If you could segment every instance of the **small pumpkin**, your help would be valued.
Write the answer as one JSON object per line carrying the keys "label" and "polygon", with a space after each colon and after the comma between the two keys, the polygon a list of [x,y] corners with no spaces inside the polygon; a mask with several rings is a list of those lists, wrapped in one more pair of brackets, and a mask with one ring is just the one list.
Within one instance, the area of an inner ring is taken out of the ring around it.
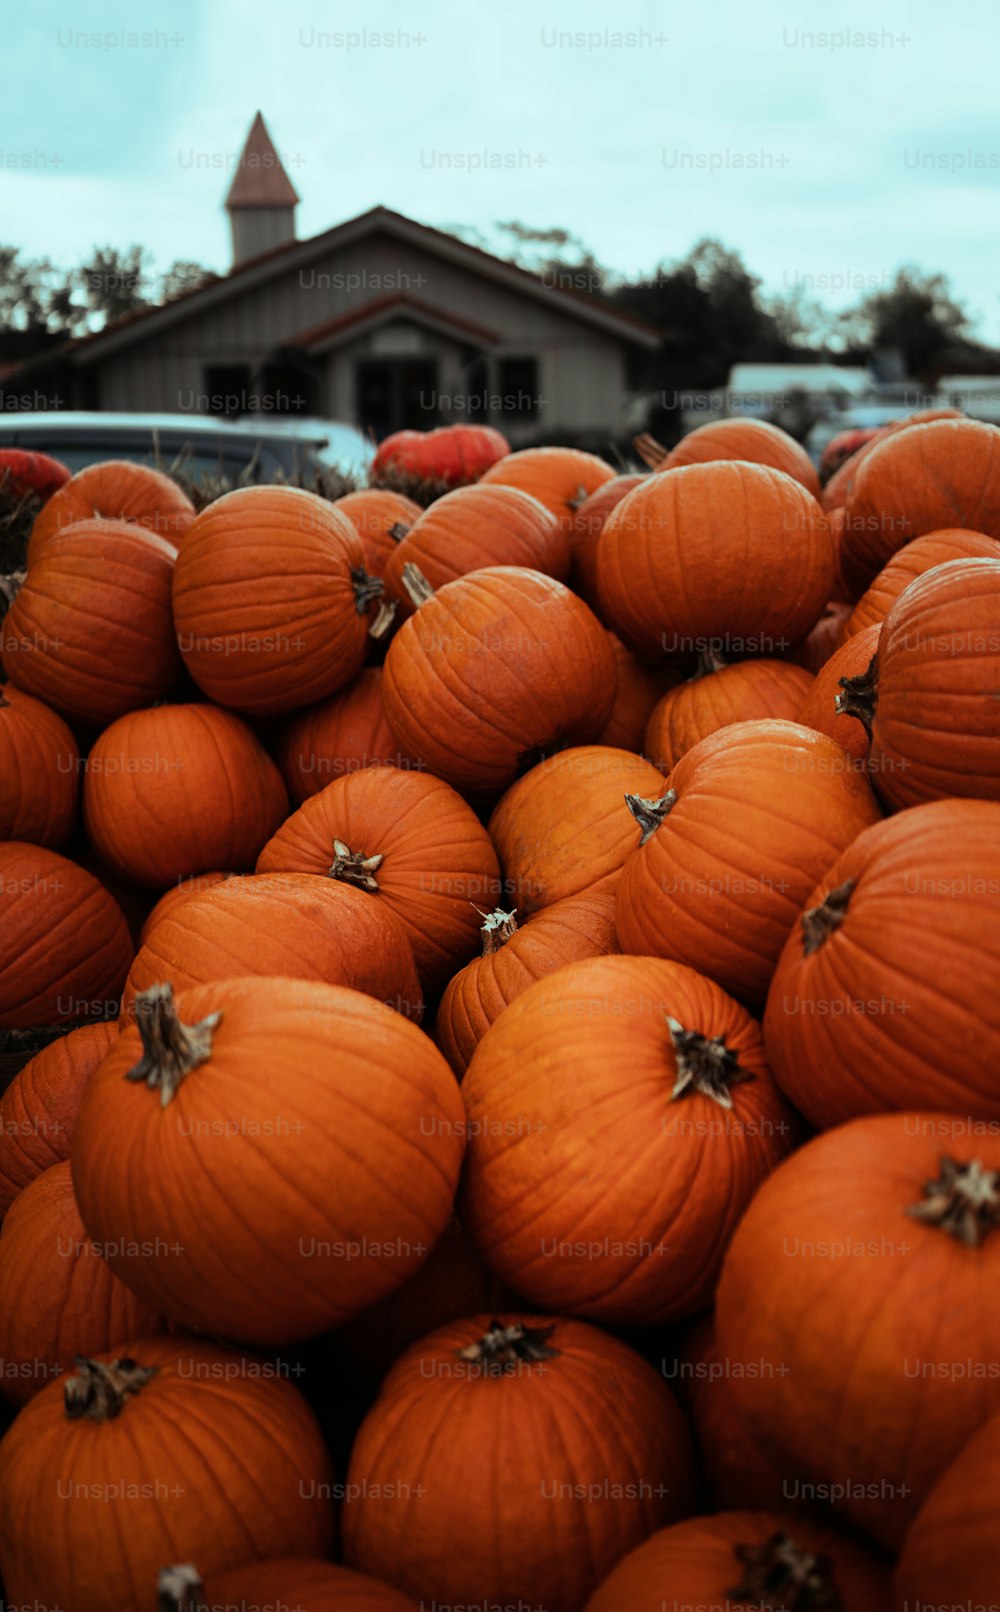
{"label": "small pumpkin", "polygon": [[31,495],[43,503],[70,479],[71,472],[62,462],[46,454],[15,448],[0,448],[0,490],[16,501]]}
{"label": "small pumpkin", "polygon": [[430,1039],[394,1012],[357,992],[315,982],[256,978],[219,981],[181,993],[175,1004],[170,986],[156,986],[136,998],[136,1022],[121,1034],[88,1086],[76,1125],[72,1155],[73,1182],[84,1224],[115,1272],[141,1297],[184,1327],[256,1343],[279,1344],[311,1337],[346,1320],[397,1287],[418,1267],[448,1222],[464,1148],[463,1109],[453,1075]]}
{"label": "small pumpkin", "polygon": [[341,776],[369,766],[383,765],[414,766],[413,759],[404,754],[386,719],[382,699],[382,667],[366,667],[354,681],[324,701],[291,714],[278,736],[275,753],[293,803],[300,804]]}
{"label": "small pumpkin", "polygon": [[820,456],[819,472],[820,480],[825,485],[838,470],[877,434],[878,427],[849,428],[836,433],[825,445]]}
{"label": "small pumpkin", "polygon": [[695,1314],[709,1303],[726,1245],[755,1189],[793,1144],[793,1117],[769,1072],[759,1025],[714,983],[683,966],[653,958],[605,956],[571,964],[536,982],[514,1000],[480,1040],[463,1083],[469,1142],[460,1215],[489,1266],[516,1291],[545,1308],[602,1320],[651,1325]]}
{"label": "small pumpkin", "polygon": [[895,1575],[896,1605],[903,1608],[937,1604],[948,1607],[988,1607],[996,1598],[996,1552],[1000,1526],[1000,1414],[996,1414],[974,1434],[934,1486],[907,1535]]}
{"label": "small pumpkin", "polygon": [[64,720],[48,707],[12,684],[0,685],[0,839],[21,839],[53,848],[61,846],[69,837],[75,821],[79,787],[80,757],[76,740]]}
{"label": "small pumpkin", "polygon": [[399,493],[370,486],[345,495],[335,501],[334,507],[339,513],[347,516],[360,536],[364,554],[364,569],[370,576],[381,577],[392,554],[422,513],[419,504]]}
{"label": "small pumpkin", "polygon": [[378,1579],[319,1559],[284,1558],[246,1565],[211,1576],[208,1585],[203,1584],[199,1571],[188,1563],[164,1569],[158,1579],[158,1612],[199,1612],[200,1607],[252,1609],[267,1608],[279,1612],[291,1607],[297,1612],[420,1612],[417,1603]]}
{"label": "small pumpkin", "polygon": [[666,773],[703,738],[735,723],[767,717],[797,721],[814,681],[807,671],[790,663],[766,658],[729,664],[721,655],[702,655],[694,677],[665,693],[650,715],[641,749],[661,772]]}
{"label": "small pumpkin", "polygon": [[813,685],[801,709],[798,720],[804,726],[832,738],[861,768],[865,765],[869,751],[869,739],[863,725],[851,716],[840,711],[837,704],[845,680],[849,681],[866,672],[878,647],[882,624],[876,622],[853,635],[837,648],[816,675]]}
{"label": "small pumpkin", "polygon": [[384,481],[414,484],[414,490],[422,488],[431,493],[477,482],[489,468],[510,453],[509,444],[501,432],[491,427],[460,424],[427,431],[405,430],[387,436],[380,445],[370,467],[370,478],[376,484]]}
{"label": "small pumpkin", "polygon": [[[659,1375],[624,1343],[577,1321],[503,1313],[499,1318],[477,1315],[438,1329],[404,1354],[389,1374],[353,1445],[341,1524],[346,1564],[379,1575],[424,1603],[514,1605],[527,1594],[548,1612],[574,1612],[621,1555],[658,1527],[689,1511],[692,1493],[692,1451],[683,1416]],[[484,1461],[503,1449],[506,1458],[491,1461],[489,1482],[483,1483]]]}
{"label": "small pumpkin", "polygon": [[652,712],[668,685],[680,680],[681,673],[653,669],[631,653],[614,634],[609,634],[617,668],[617,687],[615,703],[597,742],[604,747],[621,749],[637,753],[641,752],[647,724]]}
{"label": "small pumpkin", "polygon": [[845,639],[876,623],[881,623],[898,596],[916,577],[948,561],[963,558],[1000,558],[1000,542],[979,533],[954,528],[926,534],[912,541],[892,556],[853,608],[842,629],[842,634]]}
{"label": "small pumpkin", "polygon": [[118,1024],[113,1019],[79,1027],[40,1050],[15,1076],[0,1098],[0,1217],[6,1213],[18,1194],[42,1173],[69,1156],[76,1116],[89,1078],[118,1036]]}
{"label": "small pumpkin", "polygon": [[84,783],[84,819],[90,839],[105,862],[129,880],[155,889],[216,868],[250,869],[262,847],[288,813],[288,798],[278,769],[246,725],[232,713],[207,704],[161,706],[124,715],[101,734],[90,751]]}
{"label": "small pumpkin", "polygon": [[569,447],[537,447],[510,453],[486,471],[481,480],[484,485],[516,487],[535,497],[558,518],[565,529],[587,498],[600,487],[614,478],[615,472],[606,462],[593,454]]}
{"label": "small pumpkin", "polygon": [[332,1474],[318,1425],[297,1388],[252,1360],[198,1338],[158,1336],[122,1343],[113,1354],[79,1362],[75,1371],[42,1389],[21,1412],[0,1446],[0,1566],[9,1600],[90,1612],[153,1603],[157,1576],[180,1538],[209,1574],[240,1563],[291,1555],[326,1556],[333,1546]]}
{"label": "small pumpkin", "polygon": [[[764,1456],[735,1414],[727,1381],[733,1367],[719,1352],[713,1316],[709,1313],[692,1323],[680,1341],[676,1359],[662,1361],[665,1378],[681,1399],[692,1425],[710,1509],[723,1511],[764,1506],[776,1509],[785,1507],[787,1475]],[[763,1361],[754,1368],[766,1377],[776,1375],[774,1362]]]}
{"label": "small pumpkin", "polygon": [[732,418],[707,423],[688,432],[670,452],[662,466],[665,470],[721,460],[735,460],[755,463],[786,473],[799,483],[817,500],[821,494],[819,477],[807,452],[793,437],[776,425],[764,420]]}
{"label": "small pumpkin", "polygon": [[570,586],[600,618],[601,608],[597,580],[597,551],[600,534],[609,515],[629,492],[646,478],[641,474],[618,475],[604,482],[581,503],[569,519],[568,536],[570,551]]}
{"label": "small pumpkin", "polygon": [[109,460],[87,466],[75,474],[52,494],[35,520],[28,549],[29,564],[39,557],[53,535],[79,522],[100,519],[134,524],[156,534],[177,549],[195,517],[194,506],[184,492],[170,477],[150,467],[130,461]]}

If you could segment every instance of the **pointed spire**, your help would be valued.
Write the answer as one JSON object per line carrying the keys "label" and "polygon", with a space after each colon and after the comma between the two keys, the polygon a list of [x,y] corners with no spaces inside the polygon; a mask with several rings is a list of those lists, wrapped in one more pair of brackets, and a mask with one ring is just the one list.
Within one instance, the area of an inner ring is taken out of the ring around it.
{"label": "pointed spire", "polygon": [[228,211],[245,208],[294,208],[299,198],[285,170],[265,124],[262,114],[259,110],[255,115],[225,202]]}

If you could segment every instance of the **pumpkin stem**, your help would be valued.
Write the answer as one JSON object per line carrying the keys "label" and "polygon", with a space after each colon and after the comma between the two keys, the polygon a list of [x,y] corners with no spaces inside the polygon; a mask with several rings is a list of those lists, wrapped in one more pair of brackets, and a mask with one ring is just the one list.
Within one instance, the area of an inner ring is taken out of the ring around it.
{"label": "pumpkin stem", "polygon": [[133,1359],[123,1358],[104,1363],[77,1355],[75,1373],[65,1379],[63,1394],[65,1414],[70,1419],[89,1418],[98,1422],[114,1419],[120,1414],[129,1398],[135,1395],[156,1375],[159,1367],[142,1367]]}
{"label": "pumpkin stem", "polygon": [[624,797],[626,805],[638,823],[642,831],[639,845],[643,846],[662,824],[676,802],[676,791],[671,789],[657,800],[646,799],[635,794],[626,793]]}
{"label": "pumpkin stem", "polygon": [[770,1612],[815,1612],[825,1608],[832,1612],[844,1607],[843,1597],[834,1579],[834,1564],[827,1555],[815,1555],[799,1547],[787,1534],[779,1531],[761,1546],[737,1544],[733,1552],[746,1570],[739,1584],[725,1593],[741,1603],[751,1603]]}
{"label": "pumpkin stem", "polygon": [[411,528],[408,524],[401,522],[395,522],[388,530],[387,535],[396,543],[401,542],[406,536]]}
{"label": "pumpkin stem", "polygon": [[838,930],[847,912],[850,898],[854,890],[856,881],[850,879],[828,892],[821,904],[804,912],[801,919],[804,938],[803,943],[804,956],[811,956]]}
{"label": "pumpkin stem", "polygon": [[381,599],[384,589],[384,584],[381,578],[370,576],[362,566],[350,568],[357,614],[364,615],[374,601]]}
{"label": "pumpkin stem", "polygon": [[908,1215],[949,1234],[969,1248],[979,1248],[990,1232],[1000,1226],[1000,1171],[986,1171],[979,1160],[962,1163],[947,1155],[941,1155],[939,1177],[923,1185],[924,1201],[907,1207]]}
{"label": "pumpkin stem", "polygon": [[157,1612],[201,1612],[205,1605],[203,1581],[197,1568],[191,1564],[177,1564],[162,1569],[158,1577],[157,1588]]}
{"label": "pumpkin stem", "polygon": [[412,605],[416,609],[433,597],[435,591],[418,566],[412,562],[408,562],[404,565],[401,577],[402,585]]}
{"label": "pumpkin stem", "polygon": [[726,658],[717,651],[707,648],[699,653],[696,669],[693,674],[691,680],[697,680],[726,668],[729,664]]}
{"label": "pumpkin stem", "polygon": [[853,717],[861,721],[870,740],[877,703],[878,691],[878,652],[876,651],[864,673],[851,678],[841,678],[838,683],[842,692],[835,697],[835,710],[837,714]]}
{"label": "pumpkin stem", "polygon": [[481,928],[482,942],[482,956],[494,954],[517,932],[516,909],[507,912],[497,907],[491,914],[479,913],[485,919]]}
{"label": "pumpkin stem", "polygon": [[755,1078],[751,1072],[741,1067],[736,1056],[726,1045],[722,1036],[708,1038],[695,1031],[688,1030],[667,1013],[666,1020],[670,1032],[676,1063],[676,1078],[670,1100],[675,1101],[686,1093],[693,1092],[706,1096],[727,1110],[733,1108],[730,1086]]}
{"label": "pumpkin stem", "polygon": [[398,601],[383,598],[376,614],[369,628],[369,637],[376,641],[380,641],[386,637],[395,621],[398,610]]}
{"label": "pumpkin stem", "polygon": [[221,1012],[212,1013],[195,1025],[183,1025],[175,1008],[172,985],[167,983],[153,986],[136,996],[134,1005],[136,1020],[143,1046],[143,1056],[124,1076],[130,1081],[143,1082],[152,1089],[159,1090],[163,1108],[168,1105],[186,1075],[209,1059],[212,1048],[212,1035],[223,1017]]}
{"label": "pumpkin stem", "polygon": [[548,1341],[555,1326],[533,1329],[517,1324],[507,1325],[493,1318],[486,1334],[476,1342],[456,1351],[460,1359],[481,1364],[485,1372],[500,1375],[515,1369],[518,1364],[540,1361],[558,1356],[560,1351],[549,1346]]}
{"label": "pumpkin stem", "polygon": [[328,876],[370,892],[378,892],[379,887],[375,874],[384,859],[384,854],[366,856],[361,852],[353,852],[342,840],[334,839],[335,858],[328,871]]}

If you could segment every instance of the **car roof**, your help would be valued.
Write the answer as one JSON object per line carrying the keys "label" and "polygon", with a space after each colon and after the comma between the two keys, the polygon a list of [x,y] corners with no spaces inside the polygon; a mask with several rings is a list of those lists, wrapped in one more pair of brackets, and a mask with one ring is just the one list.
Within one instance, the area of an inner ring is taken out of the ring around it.
{"label": "car roof", "polygon": [[[3,417],[3,423],[13,430],[30,429],[71,429],[109,431],[119,434],[130,430],[138,434],[153,431],[190,436],[219,436],[256,440],[272,435],[287,436],[288,428],[273,433],[270,428],[274,422],[261,420],[257,425],[244,420],[235,423],[221,418],[180,413],[136,413],[130,412],[41,410],[32,412],[12,412]],[[322,445],[328,437],[317,423],[302,431],[302,440]]]}

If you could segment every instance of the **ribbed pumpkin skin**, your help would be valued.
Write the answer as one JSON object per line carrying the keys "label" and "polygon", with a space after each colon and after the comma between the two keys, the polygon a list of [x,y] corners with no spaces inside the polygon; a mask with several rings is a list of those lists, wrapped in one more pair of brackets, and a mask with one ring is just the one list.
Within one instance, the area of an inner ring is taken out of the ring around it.
{"label": "ribbed pumpkin skin", "polygon": [[827,521],[815,500],[798,482],[778,471],[737,461],[717,461],[659,473],[644,480],[610,514],[599,539],[597,563],[599,596],[608,625],[637,653],[654,659],[715,649],[725,653],[774,655],[805,637],[819,617],[833,587],[835,553]]}
{"label": "ribbed pumpkin skin", "polygon": [[420,506],[402,494],[379,488],[369,487],[346,495],[335,502],[334,508],[350,520],[361,538],[364,554],[364,568],[369,575],[382,576],[388,561],[404,535],[422,514]]}
{"label": "ribbed pumpkin skin", "polygon": [[961,558],[987,558],[1000,559],[1000,542],[976,532],[953,528],[927,534],[910,542],[888,561],[854,607],[843,628],[844,638],[852,636],[870,625],[882,622],[898,596],[915,578],[939,565]]}
{"label": "ribbed pumpkin skin", "polygon": [[87,1081],[118,1036],[118,1024],[113,1021],[101,1021],[72,1031],[40,1051],[18,1072],[0,1098],[0,1215],[5,1214],[20,1191],[48,1168],[68,1158],[76,1118]]}
{"label": "ribbed pumpkin skin", "polygon": [[696,743],[733,723],[770,718],[797,721],[814,682],[812,676],[801,667],[767,658],[728,665],[694,678],[667,692],[656,706],[648,722],[642,749],[661,772],[668,772]]}
{"label": "ribbed pumpkin skin", "polygon": [[286,1558],[246,1566],[212,1576],[205,1589],[210,1607],[247,1609],[269,1607],[275,1609],[294,1608],[296,1612],[420,1612],[416,1602],[377,1579],[325,1561]]}
{"label": "ribbed pumpkin skin", "polygon": [[[886,1612],[890,1590],[887,1569],[854,1542],[825,1526],[782,1510],[763,1511],[746,1509],[693,1518],[660,1531],[623,1560],[586,1604],[585,1612],[663,1612],[664,1607],[709,1609],[713,1612],[741,1612],[749,1604],[731,1595],[746,1571],[737,1552],[738,1545],[763,1546],[780,1530],[804,1551],[831,1559],[839,1599],[833,1604],[849,1612]],[[807,1599],[801,1605],[820,1605]]]}
{"label": "ribbed pumpkin skin", "polygon": [[460,424],[427,431],[405,430],[392,434],[381,443],[371,466],[371,476],[376,479],[385,471],[400,472],[421,481],[454,487],[479,481],[485,471],[510,451],[506,438],[495,428]]}
{"label": "ribbed pumpkin skin", "polygon": [[2,626],[3,665],[12,683],[68,716],[89,724],[104,725],[127,712],[168,697],[182,671],[171,617],[171,584],[175,554],[171,543],[141,527],[103,520],[80,524],[51,537],[39,558],[30,562],[28,575]]}
{"label": "ribbed pumpkin skin", "polygon": [[626,861],[616,892],[616,927],[623,952],[668,957],[704,972],[743,1002],[762,1002],[784,943],[814,885],[859,832],[881,817],[868,783],[834,741],[792,722],[744,722],[712,735],[687,753],[667,777],[666,790],[676,792],[676,801],[658,829]]}
{"label": "ribbed pumpkin skin", "polygon": [[34,1027],[107,1016],[109,1004],[118,998],[133,955],[127,923],[116,901],[92,875],[56,852],[22,842],[12,841],[0,844],[0,1029]]}
{"label": "ribbed pumpkin skin", "polygon": [[605,461],[590,453],[567,447],[540,447],[507,454],[480,478],[482,485],[500,485],[518,488],[534,497],[559,518],[562,525],[567,529],[573,516],[588,496],[614,477],[615,472]]}
{"label": "ribbed pumpkin skin", "polygon": [[922,1604],[965,1607],[988,1606],[996,1599],[997,1541],[1000,1536],[1000,1415],[995,1415],[968,1442],[931,1491],[905,1541],[895,1577],[896,1605],[902,1610]]}
{"label": "ribbed pumpkin skin", "polygon": [[913,581],[892,606],[884,622],[878,648],[877,701],[872,728],[871,763],[876,787],[882,799],[895,809],[958,795],[1000,800],[1000,561],[988,558],[951,561]]}
{"label": "ribbed pumpkin skin", "polygon": [[815,677],[825,665],[843,639],[843,625],[852,606],[845,600],[830,599],[823,615],[809,634],[792,652],[790,658],[794,664],[802,666]]}
{"label": "ribbed pumpkin skin", "polygon": [[64,1415],[62,1382],[49,1383],[20,1414],[0,1448],[0,1561],[10,1601],[92,1612],[154,1603],[158,1571],[176,1557],[179,1538],[206,1576],[245,1561],[291,1555],[322,1556],[332,1551],[331,1469],[318,1427],[304,1399],[287,1380],[255,1374],[253,1362],[197,1338],[156,1337],[123,1343],[103,1359],[129,1358],[158,1371],[124,1406],[119,1416],[103,1423]]}
{"label": "ribbed pumpkin skin", "polygon": [[534,754],[593,738],[606,722],[615,698],[615,662],[607,634],[585,604],[560,583],[537,572],[517,567],[488,567],[447,584],[403,623],[390,645],[383,670],[382,694],[386,715],[399,743],[433,772],[460,790],[506,788]]}
{"label": "ribbed pumpkin skin", "polygon": [[213,870],[181,879],[168,888],[150,909],[144,920],[139,935],[139,944],[143,945],[156,925],[175,905],[188,897],[222,882],[228,878],[243,876],[232,873]]}
{"label": "ribbed pumpkin skin", "polygon": [[820,496],[819,476],[807,452],[796,440],[779,427],[769,422],[750,419],[730,419],[710,422],[687,433],[671,451],[662,468],[668,470],[692,464],[729,460],[736,460],[759,464],[788,474],[818,500]]}
{"label": "ribbed pumpkin skin", "polygon": [[[590,1590],[629,1548],[691,1507],[692,1469],[689,1435],[678,1407],[655,1371],[622,1343],[585,1324],[503,1313],[501,1323],[553,1329],[548,1342],[559,1354],[538,1363],[519,1363],[505,1376],[486,1375],[479,1364],[458,1359],[458,1351],[477,1342],[490,1327],[489,1313],[441,1328],[410,1349],[392,1369],[353,1446],[347,1483],[368,1485],[359,1498],[347,1500],[342,1515],[343,1552],[349,1565],[378,1573],[426,1604],[517,1606],[523,1599],[550,1612],[578,1612]],[[496,1453],[484,1476],[484,1451]]]}
{"label": "ribbed pumpkin skin", "polygon": [[601,532],[610,513],[632,489],[646,478],[641,474],[614,476],[612,480],[606,481],[587,497],[571,517],[568,527],[570,550],[570,586],[600,617],[601,611],[597,583],[597,547]]}
{"label": "ribbed pumpkin skin", "polygon": [[641,752],[648,720],[671,679],[671,675],[651,668],[631,653],[614,634],[609,634],[617,668],[617,689],[614,707],[597,741],[604,747],[623,749],[635,753]]}
{"label": "ribbed pumpkin skin", "polygon": [[434,501],[395,548],[386,565],[384,575],[386,597],[397,601],[401,614],[410,615],[413,610],[401,581],[404,565],[414,562],[434,589],[472,571],[492,566],[522,566],[565,582],[569,569],[569,538],[555,516],[537,499],[513,487],[476,485],[457,489]]}
{"label": "ribbed pumpkin skin", "polygon": [[[142,1054],[137,1028],[126,1027],[88,1087],[73,1139],[73,1179],[84,1224],[92,1237],[107,1248],[110,1267],[140,1295],[185,1327],[253,1343],[277,1344],[309,1338],[348,1319],[399,1286],[421,1263],[448,1222],[465,1144],[461,1098],[448,1065],[428,1037],[396,1013],[357,992],[312,982],[254,978],[216,982],[177,994],[177,1016],[189,1026],[221,1010],[208,1059],[184,1077],[165,1107],[159,1091],[123,1079]],[[197,1195],[188,1190],[193,1171],[201,1183]]]}
{"label": "ribbed pumpkin skin", "polygon": [[716,1306],[719,1349],[732,1364],[769,1359],[789,1369],[768,1379],[730,1375],[735,1412],[764,1452],[803,1483],[849,1485],[830,1499],[835,1508],[882,1544],[895,1551],[932,1484],[986,1417],[1000,1410],[1000,1378],[957,1369],[972,1360],[996,1361],[1000,1331],[994,1296],[1000,1272],[1000,1233],[990,1231],[979,1249],[967,1247],[945,1230],[912,1218],[911,1205],[926,1205],[925,1186],[940,1177],[942,1156],[979,1161],[987,1172],[1000,1168],[1000,1138],[952,1114],[905,1113],[865,1117],[815,1138],[783,1164],[758,1192],[738,1229],[725,1261]]}
{"label": "ribbed pumpkin skin", "polygon": [[53,494],[35,520],[28,548],[28,562],[33,565],[52,536],[79,522],[96,518],[133,523],[159,535],[177,549],[195,517],[194,508],[189,499],[169,477],[151,468],[128,461],[109,460],[83,468]]}
{"label": "ribbed pumpkin skin", "polygon": [[[650,1325],[691,1315],[709,1303],[724,1250],[754,1190],[792,1145],[792,1115],[768,1071],[761,1029],[735,1001],[695,971],[657,959],[610,956],[573,964],[531,986],[511,1004],[479,1043],[462,1086],[470,1127],[461,1217],[488,1264],[517,1292],[547,1308],[597,1319]],[[691,1087],[671,1101],[678,1068],[668,1015],[691,1033],[722,1040],[753,1078],[731,1086],[732,1110]]]}
{"label": "ribbed pumpkin skin", "polygon": [[505,898],[524,918],[565,898],[590,891],[613,889],[639,835],[632,820],[624,821],[624,793],[661,794],[665,782],[657,769],[637,754],[594,744],[559,752],[536,765],[506,792],[490,817],[489,830],[503,869]]}
{"label": "ribbed pumpkin skin", "polygon": [[[715,1337],[714,1320],[710,1313],[693,1323],[687,1330],[675,1361],[664,1361],[663,1370],[669,1385],[677,1391],[693,1427],[702,1475],[706,1483],[708,1509],[726,1510],[766,1506],[780,1509],[784,1505],[787,1476],[763,1455],[734,1414],[728,1384],[729,1362],[721,1358]],[[759,1362],[756,1369],[767,1377],[774,1376],[773,1362]]]}
{"label": "ribbed pumpkin skin", "polygon": [[100,736],[90,751],[84,785],[84,819],[90,839],[105,861],[129,880],[155,889],[215,868],[248,869],[288,811],[288,797],[278,769],[246,725],[232,713],[212,706],[196,704],[167,706],[135,712],[119,719]]}
{"label": "ribbed pumpkin skin", "polygon": [[849,880],[853,886],[844,916],[806,956],[806,930],[798,922],[790,933],[772,982],[763,1024],[774,1073],[789,1098],[817,1128],[837,1125],[864,1113],[922,1107],[1000,1120],[996,1072],[1000,1065],[1000,999],[983,982],[1000,977],[1000,803],[947,800],[911,809],[863,832],[831,867],[805,905],[812,911]]}
{"label": "ribbed pumpkin skin", "polygon": [[862,460],[845,505],[844,556],[846,578],[861,591],[896,552],[914,538],[943,529],[956,527],[1000,538],[1000,429],[978,421],[946,419],[911,427],[883,440]]}
{"label": "ribbed pumpkin skin", "polygon": [[862,768],[869,754],[869,740],[863,724],[853,716],[836,712],[835,702],[841,691],[841,680],[859,676],[865,672],[878,647],[882,623],[876,622],[852,636],[834,652],[818,673],[797,719],[802,725],[831,738]]}
{"label": "ribbed pumpkin skin", "polygon": [[385,905],[367,899],[365,893],[337,882],[299,874],[272,874],[225,880],[174,905],[150,932],[136,956],[126,982],[122,1002],[123,1019],[131,1020],[134,994],[166,979],[178,989],[240,975],[275,975],[347,986],[388,1003],[409,1019],[420,1020],[424,1002],[411,949],[403,927]]}
{"label": "ribbed pumpkin skin", "polygon": [[25,1405],[43,1386],[72,1367],[78,1354],[91,1358],[135,1336],[148,1336],[165,1329],[161,1315],[138,1299],[112,1272],[98,1248],[88,1239],[74,1197],[69,1162],[65,1160],[44,1171],[21,1192],[7,1214],[0,1237],[0,1358],[3,1362],[2,1392],[11,1403]]}
{"label": "ribbed pumpkin skin", "polygon": [[500,870],[490,837],[469,805],[448,785],[428,774],[385,767],[359,770],[332,783],[298,809],[264,846],[257,861],[257,873],[299,872],[328,877],[336,855],[334,841],[345,843],[352,853],[384,858],[373,875],[379,889],[362,893],[390,909],[407,934],[422,983],[428,993],[439,991],[479,946],[480,908],[489,911],[500,896]]}
{"label": "ribbed pumpkin skin", "polygon": [[507,1005],[537,980],[570,963],[618,951],[614,922],[614,901],[611,892],[587,891],[557,902],[534,915],[497,949],[475,959],[453,977],[443,994],[435,1022],[435,1039],[458,1077],[462,1078],[480,1041]]}
{"label": "ribbed pumpkin skin", "polygon": [[198,517],[184,541],[174,573],[173,604],[179,647],[189,672],[210,699],[241,712],[263,715],[281,713],[323,698],[351,680],[361,668],[367,648],[368,613],[359,609],[355,586],[365,567],[361,538],[347,516],[315,495],[293,488],[271,487],[239,488],[208,506]]}
{"label": "ribbed pumpkin skin", "polygon": [[411,758],[403,752],[386,719],[382,701],[382,667],[366,667],[351,684],[326,700],[292,714],[284,724],[276,746],[276,757],[293,803],[298,805],[341,776],[374,765],[411,766]]}
{"label": "ribbed pumpkin skin", "polygon": [[824,510],[831,512],[837,508],[843,508],[850,495],[858,471],[868,455],[886,439],[914,426],[940,420],[961,420],[965,418],[960,410],[946,408],[938,410],[918,411],[906,418],[888,423],[882,427],[838,468],[827,482],[823,490],[822,501]]}
{"label": "ribbed pumpkin skin", "polygon": [[75,820],[79,782],[79,750],[74,736],[62,718],[39,701],[8,684],[0,688],[0,839],[21,839],[56,849],[68,838]]}

